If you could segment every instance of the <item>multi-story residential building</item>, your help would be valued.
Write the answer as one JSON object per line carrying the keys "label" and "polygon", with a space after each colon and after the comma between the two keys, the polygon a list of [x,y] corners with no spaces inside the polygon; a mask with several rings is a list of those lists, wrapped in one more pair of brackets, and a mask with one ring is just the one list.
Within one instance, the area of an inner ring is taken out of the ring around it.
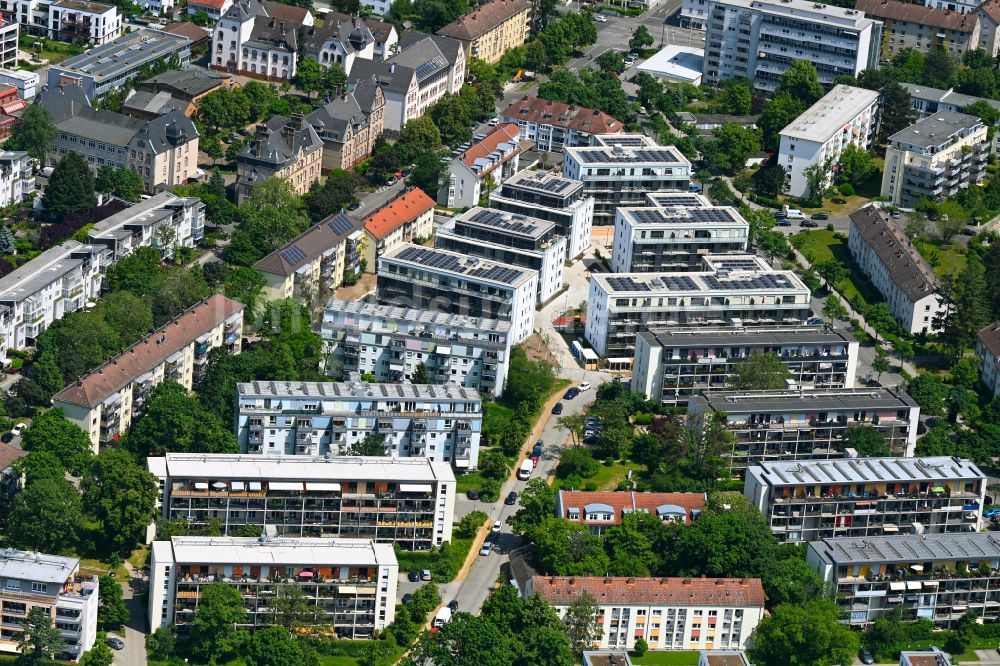
{"label": "multi-story residential building", "polygon": [[1000,322],[994,322],[981,329],[977,334],[976,349],[976,356],[979,361],[980,378],[992,397],[996,397],[1000,392]]}
{"label": "multi-story residential building", "polygon": [[689,397],[688,412],[692,424],[696,425],[713,414],[724,414],[733,437],[731,449],[723,453],[732,471],[742,474],[751,465],[767,461],[838,459],[850,456],[844,436],[851,427],[870,428],[879,434],[893,455],[908,457],[914,454],[919,420],[919,407],[902,389],[879,388],[846,389],[802,389],[791,391],[713,391]]}
{"label": "multi-story residential building", "polygon": [[739,364],[759,354],[770,353],[778,355],[791,374],[790,386],[810,389],[853,388],[857,371],[858,343],[848,332],[827,327],[802,325],[775,327],[681,327],[659,328],[639,332],[636,337],[631,386],[632,390],[665,404],[686,404],[690,397],[705,391],[725,389]]}
{"label": "multi-story residential building", "polygon": [[429,239],[433,233],[433,220],[434,200],[419,188],[414,187],[399,192],[399,194],[369,213],[364,220],[365,241],[363,249],[366,271],[372,273],[376,271],[378,258],[390,251],[405,244]]}
{"label": "multi-story residential building", "polygon": [[[980,24],[979,44],[974,47],[984,51],[994,59],[1000,51],[1000,0],[990,0],[980,3],[973,0],[971,7],[967,5],[963,6],[962,10],[975,12]],[[936,0],[940,6],[942,0]]]}
{"label": "multi-story residential building", "polygon": [[[918,118],[924,118],[940,111],[950,111],[964,114],[966,107],[977,102],[983,102],[1000,112],[1000,101],[968,95],[957,92],[952,89],[945,90],[908,83],[899,83],[910,95],[911,106],[916,113]],[[992,0],[996,10],[1000,17],[1000,0]],[[992,148],[996,153],[999,140],[995,136]],[[990,3],[984,3],[984,7]]]}
{"label": "multi-story residential building", "polygon": [[807,560],[834,592],[844,618],[851,626],[864,627],[897,608],[902,610],[902,620],[929,619],[942,629],[950,627],[968,612],[973,612],[983,623],[1000,621],[1000,577],[996,574],[1000,564],[1000,540],[991,532],[972,534],[912,534],[902,535],[828,538],[811,542],[808,547]]}
{"label": "multi-story residential building", "polygon": [[238,203],[249,197],[256,186],[271,178],[283,178],[290,183],[294,192],[299,195],[305,194],[313,184],[320,180],[324,150],[324,143],[313,127],[304,121],[302,115],[294,113],[291,118],[273,115],[268,121],[257,126],[255,135],[237,157],[237,174],[236,191]]}
{"label": "multi-story residential building", "polygon": [[190,530],[200,530],[217,518],[225,535],[247,530],[247,526],[259,527],[262,535],[282,537],[366,538],[381,543],[398,543],[403,550],[426,551],[451,540],[455,497],[455,477],[449,464],[422,458],[266,456],[167,453],[165,457],[147,458],[147,469],[158,478],[160,519],[184,521]]}
{"label": "multi-story residential building", "polygon": [[235,84],[234,78],[229,74],[199,67],[193,66],[180,70],[169,70],[157,75],[138,84],[137,90],[152,93],[166,92],[176,99],[190,102],[197,106],[203,98],[211,93],[224,88],[231,89]]}
{"label": "multi-story residential building", "polygon": [[490,0],[438,30],[438,34],[450,37],[460,41],[463,45],[467,59],[477,58],[491,64],[497,63],[507,51],[522,46],[527,40],[531,26],[532,3],[528,0]]}
{"label": "multi-story residential building", "polygon": [[17,90],[17,98],[29,101],[35,97],[39,81],[39,77],[37,73],[20,70],[6,69],[0,69],[0,84],[14,86]]}
{"label": "multi-story residential building", "polygon": [[905,49],[913,49],[926,54],[940,47],[951,55],[960,57],[964,52],[978,48],[981,34],[981,28],[977,12],[966,13],[894,0],[858,0],[856,8],[870,17],[883,22],[881,56],[887,59]]}
{"label": "multi-story residential building", "polygon": [[870,149],[878,129],[879,92],[839,84],[781,131],[778,163],[785,171],[784,193],[797,197],[809,196],[809,188],[805,175],[806,170],[817,164],[827,167],[825,178],[821,189],[825,190],[843,151],[848,145],[853,145],[866,151]]}
{"label": "multi-story residential building", "polygon": [[435,234],[435,247],[472,257],[478,257],[503,264],[528,268],[538,272],[537,300],[540,305],[546,303],[563,288],[563,275],[567,254],[565,237],[558,235],[554,223],[503,211],[475,207],[439,226]]}
{"label": "multi-story residential building", "polygon": [[917,251],[904,233],[880,207],[868,206],[851,213],[848,245],[855,262],[882,295],[902,329],[909,333],[932,332],[937,330],[934,320],[944,306],[938,294],[939,284],[933,269]]}
{"label": "multi-story residential building", "polygon": [[620,121],[601,111],[536,97],[525,96],[520,100],[513,103],[500,113],[500,122],[518,124],[522,138],[534,141],[538,150],[558,152],[571,147],[585,147],[591,145],[593,135],[615,135],[623,132],[624,126]]}
{"label": "multi-story residential building", "polygon": [[217,24],[212,39],[210,62],[213,69],[273,81],[289,80],[295,77],[299,30],[309,28],[314,22],[312,15],[307,9],[281,4],[267,0],[236,0],[222,15]]}
{"label": "multi-story residential building", "polygon": [[289,298],[298,298],[314,304],[324,304],[334,290],[346,280],[354,280],[362,271],[361,247],[364,235],[361,224],[340,212],[328,217],[254,264],[254,268],[263,274],[265,282],[262,292],[265,300],[277,300]]}
{"label": "multi-story residential building", "polygon": [[127,34],[57,64],[50,65],[48,69],[48,89],[58,89],[68,84],[75,84],[81,87],[89,100],[102,99],[110,90],[117,89],[125,82],[136,78],[144,67],[160,61],[168,61],[176,56],[179,65],[184,66],[190,59],[190,39],[167,32],[147,28]]}
{"label": "multi-story residential building", "polygon": [[732,207],[699,207],[633,208],[619,207],[615,213],[615,228],[612,252],[611,269],[612,273],[625,273],[695,271],[703,269],[702,256],[708,254],[745,253],[748,245],[749,223]]}
{"label": "multi-story residential building", "polygon": [[19,643],[24,637],[23,622],[33,608],[42,608],[52,620],[53,627],[58,630],[63,641],[62,652],[56,656],[61,659],[76,661],[95,644],[97,633],[99,582],[97,577],[80,575],[80,559],[7,548],[0,553],[0,599],[3,605],[3,625],[0,629],[0,652],[16,653],[20,651]]}
{"label": "multi-story residential building", "polygon": [[13,68],[17,66],[18,38],[19,40],[19,25],[14,17],[8,18],[4,12],[0,19],[0,67],[6,67]]}
{"label": "multi-story residential building", "polygon": [[132,169],[139,174],[146,192],[157,193],[186,183],[198,170],[199,133],[193,122],[182,111],[174,109],[151,120],[143,120],[104,109],[93,109],[83,89],[76,85],[67,85],[61,89],[51,87],[39,95],[37,102],[51,114],[57,133],[48,152],[48,166],[54,166],[66,153],[76,153],[84,157],[95,172],[103,166]]}
{"label": "multi-story residential building", "polygon": [[596,352],[616,367],[629,368],[634,357],[637,334],[651,328],[690,325],[770,326],[805,323],[812,314],[810,306],[811,292],[793,272],[772,269],[766,261],[753,255],[703,255],[704,269],[698,272],[662,273],[592,274],[589,288],[585,336]]}
{"label": "multi-story residential building", "polygon": [[557,233],[567,238],[567,252],[566,261],[572,261],[585,253],[590,248],[594,198],[583,195],[583,182],[571,180],[549,172],[524,170],[514,174],[489,194],[489,208],[536,218],[554,223]]}
{"label": "multi-story residential building", "polygon": [[0,207],[6,207],[10,205],[26,201],[29,194],[35,192],[35,181],[33,170],[36,161],[23,151],[0,151]]}
{"label": "multi-story residential building", "polygon": [[229,9],[232,6],[233,0],[189,0],[187,7],[187,14],[190,16],[196,16],[202,12],[207,15],[212,24],[216,24]]}
{"label": "multi-story residential building", "polygon": [[985,167],[992,144],[988,137],[988,128],[978,117],[949,111],[939,111],[892,135],[887,147],[881,194],[893,203],[903,206],[913,206],[923,199],[939,201],[955,195],[959,190],[980,183],[985,175]]}
{"label": "multi-story residential building", "polygon": [[238,383],[235,432],[243,453],[262,455],[302,455],[307,456],[346,455],[353,444],[359,443],[371,434],[384,435],[386,451],[396,457],[425,457],[438,461],[449,462],[459,469],[477,468],[482,418],[482,406],[479,393],[472,389],[445,385],[375,384],[356,381],[339,383],[275,382]]}
{"label": "multi-story residential building", "polygon": [[382,21],[372,18],[366,18],[365,23],[375,38],[374,52],[375,60],[380,61],[392,56],[396,52],[398,47],[399,37],[392,22]]}
{"label": "multi-story residential building", "polygon": [[[462,43],[458,40],[442,35],[424,33],[413,29],[404,31],[396,46],[397,55],[416,46],[426,47],[425,40],[430,40],[448,63],[448,69],[446,81],[447,90],[455,94],[459,92],[465,81],[466,65],[468,61]],[[410,66],[415,66],[420,58],[410,57]],[[407,65],[406,60],[401,60],[401,64]],[[428,49],[423,53],[430,53],[434,52]],[[418,48],[415,53],[422,53]]]}
{"label": "multi-story residential building", "polygon": [[585,592],[590,593],[597,601],[597,622],[600,634],[594,646],[603,649],[623,648],[631,650],[638,639],[643,638],[651,650],[696,650],[721,648],[742,649],[763,616],[765,597],[760,579],[684,578],[566,577],[533,576],[528,585],[528,594],[536,593],[562,617],[572,601]]}
{"label": "multi-story residential building", "polygon": [[688,191],[690,183],[691,164],[674,146],[660,146],[644,135],[594,135],[592,147],[565,148],[562,176],[584,182],[584,194],[595,197],[594,225],[614,225],[616,209],[620,207],[643,206],[649,191]]}
{"label": "multi-story residential building", "polygon": [[160,192],[94,224],[88,234],[90,244],[107,248],[109,252],[105,263],[114,263],[140,247],[151,247],[159,251],[164,260],[172,258],[177,247],[194,247],[195,243],[204,237],[205,205],[198,197],[180,197],[170,192]]}
{"label": "multi-story residential building", "polygon": [[863,458],[832,460],[766,461],[747,467],[744,494],[765,516],[778,540],[784,543],[804,543],[832,537],[860,537],[899,533],[930,534],[973,532],[980,528],[987,478],[976,465],[967,460],[950,457],[898,458]]}
{"label": "multi-story residential building", "polygon": [[624,516],[635,513],[654,515],[665,523],[678,523],[689,524],[697,519],[703,509],[706,498],[705,493],[676,493],[621,491],[575,491],[559,490],[556,502],[556,516],[586,526],[592,534],[599,536],[607,529],[621,524]]}
{"label": "multi-story residential building", "polygon": [[203,588],[218,581],[237,589],[243,598],[248,620],[237,629],[254,629],[272,625],[276,621],[273,606],[275,595],[288,586],[298,588],[309,604],[315,605],[324,617],[322,624],[338,638],[373,638],[393,622],[399,566],[392,545],[359,539],[299,538],[264,539],[233,537],[172,537],[171,541],[155,541],[152,546],[149,593],[149,626],[155,629],[175,625],[180,633],[186,634],[199,605]]}
{"label": "multi-story residential building", "polygon": [[[0,4],[0,11],[6,19],[20,22],[26,33],[66,42],[82,42],[92,45],[103,45],[121,36],[124,22],[116,6],[87,0],[3,0]],[[10,10],[6,11],[4,5],[10,6]]]}
{"label": "multi-story residential building", "polygon": [[322,171],[327,172],[337,169],[349,170],[371,155],[376,138],[381,135],[384,125],[384,111],[385,101],[382,89],[370,81],[368,84],[360,83],[354,92],[361,94],[362,86],[371,86],[372,101],[368,109],[364,109],[359,103],[355,93],[346,93],[323,104],[304,119],[316,131],[323,143]]}
{"label": "multi-story residential building", "polygon": [[705,18],[706,40],[703,68],[703,84],[714,85],[729,79],[746,79],[758,90],[770,92],[777,88],[781,75],[797,60],[806,60],[815,64],[821,84],[832,86],[839,75],[857,76],[864,69],[878,69],[883,23],[866,17],[862,11],[800,0],[708,0]]}
{"label": "multi-story residential building", "polygon": [[325,69],[329,69],[334,64],[338,65],[349,74],[356,59],[374,60],[374,36],[362,20],[356,17],[332,18],[328,15],[321,26],[312,26],[304,31],[304,56],[316,60]]}
{"label": "multi-story residential building", "polygon": [[378,301],[385,304],[471,316],[510,321],[511,344],[517,344],[533,333],[538,276],[537,271],[508,265],[438,249],[432,249],[404,243],[379,258],[378,263],[376,292]]}
{"label": "multi-story residential building", "polygon": [[53,397],[53,405],[62,409],[67,419],[87,433],[96,454],[99,446],[117,442],[129,428],[134,417],[140,413],[149,391],[155,386],[165,381],[173,381],[190,390],[195,382],[202,378],[207,368],[208,354],[213,348],[222,347],[232,354],[238,354],[241,349],[244,304],[217,293],[193,306],[163,326],[62,390]]}
{"label": "multi-story residential building", "polygon": [[514,124],[501,124],[489,132],[484,138],[458,153],[449,161],[447,182],[440,194],[441,202],[450,208],[464,208],[477,205],[489,191],[517,172],[521,150],[519,143],[519,130]]}
{"label": "multi-story residential building", "polygon": [[321,332],[326,349],[325,372],[334,379],[345,380],[352,372],[373,376],[378,382],[409,382],[422,363],[436,383],[473,388],[482,394],[500,397],[507,375],[510,351],[510,323],[506,320],[478,318],[354,301],[330,300],[324,314]]}

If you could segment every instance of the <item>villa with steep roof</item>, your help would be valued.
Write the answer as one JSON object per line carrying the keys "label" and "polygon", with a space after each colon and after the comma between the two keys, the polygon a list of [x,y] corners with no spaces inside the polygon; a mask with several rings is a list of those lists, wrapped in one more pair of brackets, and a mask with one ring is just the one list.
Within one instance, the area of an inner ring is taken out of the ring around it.
{"label": "villa with steep roof", "polygon": [[329,100],[307,116],[305,120],[317,132],[323,143],[322,171],[326,173],[336,169],[348,170],[370,156],[376,139],[383,132],[385,99],[381,88],[374,81],[358,82],[354,92],[348,92]]}
{"label": "villa with steep roof", "polygon": [[210,61],[212,69],[273,81],[291,80],[295,76],[297,54],[299,49],[298,36],[300,28],[307,29],[314,24],[313,16],[307,9],[265,0],[237,0],[222,15],[217,24],[213,35]]}
{"label": "villa with steep roof", "polygon": [[306,123],[301,115],[295,114],[291,117],[273,116],[268,121],[257,126],[255,135],[237,157],[237,177],[236,186],[237,202],[241,202],[252,194],[253,188],[271,178],[284,178],[290,183],[294,192],[299,195],[305,194],[313,184],[320,179],[323,150],[323,142],[313,127]]}

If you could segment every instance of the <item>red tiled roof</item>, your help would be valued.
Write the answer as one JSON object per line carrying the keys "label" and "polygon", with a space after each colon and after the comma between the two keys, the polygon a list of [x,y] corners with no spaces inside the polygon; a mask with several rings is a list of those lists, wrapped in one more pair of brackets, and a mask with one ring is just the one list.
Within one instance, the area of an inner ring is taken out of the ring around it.
{"label": "red tiled roof", "polygon": [[914,4],[897,0],[857,0],[856,9],[876,18],[887,18],[896,21],[902,21],[961,32],[973,32],[978,19],[974,12],[966,14],[954,11]]}
{"label": "red tiled roof", "polygon": [[303,25],[309,12],[307,8],[290,5],[270,0],[265,0],[264,5],[268,15],[281,21]]}
{"label": "red tiled roof", "polygon": [[759,578],[734,579],[722,578],[657,578],[534,576],[531,580],[531,589],[547,602],[556,606],[566,606],[584,592],[588,592],[594,596],[598,605],[703,606],[764,607],[765,595]]}
{"label": "red tiled roof", "polygon": [[[676,505],[686,511],[685,523],[690,524],[693,517],[692,512],[703,510],[706,496],[702,493],[648,493],[629,491],[559,491],[559,507],[563,518],[568,518],[570,508],[579,508],[580,518],[574,521],[586,525],[615,525],[620,523],[626,511],[642,511],[656,517],[658,507],[666,505]],[[612,521],[587,521],[584,509],[589,504],[603,504],[612,507]]]}
{"label": "red tiled roof", "polygon": [[501,117],[508,122],[528,121],[540,124],[547,124],[564,128],[570,128],[591,134],[619,134],[623,129],[622,122],[601,111],[540,98],[526,96],[512,104],[501,113]]}
{"label": "red tiled roof", "polygon": [[491,0],[471,12],[460,17],[455,21],[438,30],[437,34],[470,41],[478,38],[520,13],[530,8],[530,3],[526,0]]}
{"label": "red tiled roof", "polygon": [[166,32],[188,38],[193,42],[197,42],[210,37],[210,33],[204,29],[191,22],[180,22],[171,24],[164,28],[164,32]]}
{"label": "red tiled roof", "polygon": [[5,470],[11,466],[18,458],[25,456],[28,452],[21,449],[10,444],[0,442],[0,471]]}
{"label": "red tiled roof", "polygon": [[1000,23],[1000,0],[987,0],[980,5],[979,10],[987,15],[995,22]]}
{"label": "red tiled roof", "polygon": [[27,108],[28,104],[25,100],[19,100],[0,105],[0,111],[9,115],[22,111]]}
{"label": "red tiled roof", "polygon": [[226,0],[189,0],[189,6],[193,6],[210,8],[220,12],[225,4]]}
{"label": "red tiled roof", "polygon": [[366,231],[380,241],[387,235],[405,223],[414,221],[421,215],[432,209],[435,204],[434,200],[419,188],[412,188],[376,211],[366,219],[364,224]]}
{"label": "red tiled roof", "polygon": [[481,158],[485,159],[498,148],[501,143],[515,143],[514,149],[478,173],[480,178],[521,152],[518,142],[519,138],[519,130],[517,124],[507,123],[494,128],[485,138],[473,145],[457,157],[464,165],[475,171],[475,161]]}

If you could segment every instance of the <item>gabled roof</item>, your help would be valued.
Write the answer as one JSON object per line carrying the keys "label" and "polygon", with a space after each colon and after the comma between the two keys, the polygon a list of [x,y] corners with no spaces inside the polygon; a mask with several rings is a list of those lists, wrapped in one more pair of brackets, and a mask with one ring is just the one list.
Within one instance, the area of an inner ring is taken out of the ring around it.
{"label": "gabled roof", "polygon": [[421,215],[434,208],[435,201],[419,188],[411,188],[376,211],[364,220],[364,226],[367,232],[377,239],[380,240],[405,223],[414,221]]}
{"label": "gabled roof", "polygon": [[328,15],[323,25],[319,27],[312,26],[304,29],[305,39],[304,46],[308,54],[313,57],[317,56],[327,42],[332,41],[340,45],[345,52],[349,54],[361,50],[369,44],[374,43],[375,39],[371,32],[362,21],[348,17],[346,20],[333,19]]}
{"label": "gabled roof", "polygon": [[[689,525],[703,509],[706,497],[704,493],[652,493],[629,491],[568,491],[562,490],[558,492],[557,509],[560,518],[569,518],[571,509],[576,509],[578,516],[573,520],[581,524],[610,525],[620,524],[624,515],[639,512],[665,519],[683,517],[685,523]],[[592,505],[604,505],[611,508],[612,521],[587,521],[585,508]]]}
{"label": "gabled roof", "polygon": [[192,98],[206,94],[224,85],[231,78],[229,74],[206,69],[201,67],[191,66],[186,69],[178,70],[169,70],[153,77],[140,84],[140,89],[160,90],[165,88],[175,90]]}
{"label": "gabled roof", "polygon": [[360,222],[350,219],[341,212],[328,217],[301,234],[284,246],[258,261],[253,267],[262,272],[277,275],[287,276],[334,248],[362,226]]}
{"label": "gabled roof", "polygon": [[1000,0],[987,0],[979,6],[978,11],[988,16],[994,22],[1000,24]]}
{"label": "gabled roof", "polygon": [[505,121],[512,122],[525,121],[573,129],[590,134],[614,134],[622,132],[623,126],[621,122],[601,111],[535,97],[526,96],[509,106],[500,115]]}
{"label": "gabled roof", "polygon": [[469,41],[479,38],[513,17],[531,8],[531,3],[527,0],[491,0],[438,30],[438,34]]}
{"label": "gabled roof", "polygon": [[856,231],[867,245],[871,246],[881,262],[885,265],[886,272],[895,285],[906,294],[911,301],[915,302],[936,292],[939,286],[936,276],[928,263],[912,246],[910,241],[906,236],[878,206],[867,206],[850,214],[852,225],[851,232]]}
{"label": "gabled roof", "polygon": [[447,59],[450,66],[454,66],[459,58],[464,55],[463,45],[461,41],[447,36],[436,34],[429,34],[414,30],[405,30],[399,41],[399,47],[401,51],[407,49],[424,40],[430,39]]}
{"label": "gabled roof", "polygon": [[188,38],[194,43],[210,37],[211,33],[207,30],[191,22],[187,21],[185,22],[174,23],[165,27],[163,31],[173,34]]}
{"label": "gabled roof", "polygon": [[977,337],[994,357],[1000,358],[1000,321],[989,324],[977,332]]}
{"label": "gabled roof", "polygon": [[260,48],[279,48],[294,53],[297,48],[297,32],[299,25],[274,18],[259,16],[254,19],[253,27],[249,40],[243,45]]}
{"label": "gabled roof", "polygon": [[367,117],[356,100],[353,94],[349,93],[331,99],[304,118],[324,140],[332,140],[338,142],[344,142],[351,127],[364,125],[367,121]]}
{"label": "gabled roof", "polygon": [[308,153],[322,148],[322,141],[314,129],[299,116],[292,118],[281,116],[272,116],[263,127],[258,126],[256,134],[238,156],[238,161],[263,163],[272,168],[290,163],[303,153]]}
{"label": "gabled roof", "polygon": [[419,81],[424,81],[448,69],[451,63],[438,46],[433,39],[427,38],[417,42],[385,61],[412,68],[415,72]]}
{"label": "gabled roof", "polygon": [[375,81],[382,89],[401,94],[407,92],[415,76],[414,68],[387,61],[376,61],[358,58],[354,62],[348,77],[348,81],[357,83]]}
{"label": "gabled roof", "polygon": [[375,109],[376,105],[380,106],[384,105],[384,96],[378,83],[377,79],[374,75],[369,78],[357,81],[352,94],[359,106],[366,115],[371,115]]}
{"label": "gabled roof", "polygon": [[290,22],[303,25],[311,13],[307,8],[269,0],[265,0],[262,4],[268,15],[281,21]]}
{"label": "gabled roof", "polygon": [[898,21],[902,21],[960,32],[973,32],[978,22],[978,18],[974,12],[964,14],[959,12],[915,4],[898,0],[857,0],[856,9],[876,18],[886,18]]}
{"label": "gabled roof", "polygon": [[499,166],[512,159],[521,152],[519,144],[519,130],[516,124],[507,123],[496,127],[480,141],[474,144],[455,158],[481,178],[485,176]]}

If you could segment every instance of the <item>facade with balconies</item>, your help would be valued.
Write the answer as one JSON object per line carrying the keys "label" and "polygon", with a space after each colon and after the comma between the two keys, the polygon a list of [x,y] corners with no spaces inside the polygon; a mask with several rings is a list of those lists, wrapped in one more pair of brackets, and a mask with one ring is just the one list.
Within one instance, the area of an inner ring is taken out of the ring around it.
{"label": "facade with balconies", "polygon": [[166,628],[174,624],[180,634],[187,635],[207,585],[222,583],[237,590],[242,597],[248,618],[235,628],[251,630],[273,625],[276,617],[275,604],[277,593],[289,588],[299,589],[306,603],[315,607],[322,619],[319,623],[337,638],[354,639],[372,639],[393,622],[399,569],[393,546],[362,539],[199,537],[174,537],[169,541],[153,542],[150,575],[148,617],[151,628]]}
{"label": "facade with balconies", "polygon": [[164,259],[172,258],[177,247],[192,247],[204,237],[205,217],[205,204],[197,197],[180,197],[170,192],[162,192],[127,208],[95,224],[89,232],[89,243],[108,248],[110,261],[115,262],[128,255],[140,247],[152,247],[158,250]]}
{"label": "facade with balconies", "polygon": [[381,438],[387,454],[402,457],[427,457],[433,460],[450,462],[458,469],[477,468],[482,418],[482,404],[478,391],[457,386],[368,383],[359,381],[322,383],[258,381],[238,384],[235,433],[242,453],[267,456],[280,455],[347,455],[353,446],[373,436]]}
{"label": "facade with balconies", "polygon": [[982,512],[987,480],[982,471],[969,460],[945,456],[918,458],[858,458],[830,460],[764,461],[747,467],[744,494],[764,515],[778,541],[784,543],[804,543],[835,537],[861,537],[901,534],[958,534],[978,531],[982,525]]}
{"label": "facade with balconies", "polygon": [[35,180],[33,171],[36,161],[25,152],[15,151],[1,151],[0,156],[0,206],[4,207],[26,201],[29,195],[35,191]]}

